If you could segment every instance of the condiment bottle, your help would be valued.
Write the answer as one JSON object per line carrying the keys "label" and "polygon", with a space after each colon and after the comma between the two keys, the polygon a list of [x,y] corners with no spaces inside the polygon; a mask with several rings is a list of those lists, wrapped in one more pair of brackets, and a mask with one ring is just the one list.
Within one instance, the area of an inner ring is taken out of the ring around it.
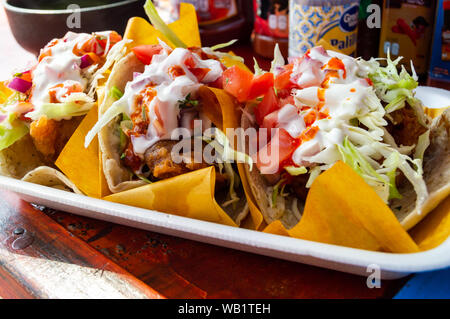
{"label": "condiment bottle", "polygon": [[254,27],[252,35],[252,42],[254,51],[261,56],[272,59],[275,46],[277,42],[284,57],[288,55],[289,18],[289,0],[254,0],[254,12],[255,18]]}
{"label": "condiment bottle", "polygon": [[193,4],[196,8],[202,44],[205,46],[211,46],[216,44],[223,43],[236,39],[243,43],[249,40],[253,24],[253,4],[251,0],[158,0],[154,2],[159,13],[165,22],[172,22],[178,19],[179,11],[179,3],[184,2]]}
{"label": "condiment bottle", "polygon": [[301,56],[309,49],[318,45],[322,45],[327,49],[332,49],[343,53],[349,55],[355,56],[356,54],[359,0],[290,0],[290,14],[289,53],[289,57]]}
{"label": "condiment bottle", "polygon": [[450,0],[439,0],[437,5],[433,44],[432,48],[430,66],[429,70],[428,85],[435,86],[447,89],[450,89]]}
{"label": "condiment bottle", "polygon": [[386,57],[389,52],[392,59],[403,56],[401,63],[410,71],[410,61],[412,61],[415,69],[418,74],[422,76],[426,74],[434,21],[434,1],[430,0],[384,0],[383,16],[379,50],[379,57]]}
{"label": "condiment bottle", "polygon": [[[377,57],[378,53],[380,37],[380,33],[381,29],[380,26],[372,25],[374,22],[381,23],[381,15],[383,4],[383,0],[361,0],[360,4],[359,17],[357,44],[357,56],[363,58],[367,60],[373,57]],[[373,5],[378,6],[379,11],[371,11]],[[379,13],[379,17],[372,17],[372,15],[375,15]],[[370,25],[367,23],[370,22]]]}

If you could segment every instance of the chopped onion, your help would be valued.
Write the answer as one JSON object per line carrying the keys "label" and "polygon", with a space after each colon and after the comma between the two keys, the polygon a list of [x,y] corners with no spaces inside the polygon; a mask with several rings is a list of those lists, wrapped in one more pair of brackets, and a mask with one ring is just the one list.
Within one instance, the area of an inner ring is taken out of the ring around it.
{"label": "chopped onion", "polygon": [[6,115],[0,114],[0,123],[4,121],[7,117]]}
{"label": "chopped onion", "polygon": [[32,82],[27,81],[17,77],[16,77],[12,79],[12,81],[8,84],[8,88],[22,93],[26,93],[31,87],[32,86]]}
{"label": "chopped onion", "polygon": [[80,68],[83,69],[90,66],[91,64],[92,66],[92,61],[88,54],[81,56],[81,61]]}

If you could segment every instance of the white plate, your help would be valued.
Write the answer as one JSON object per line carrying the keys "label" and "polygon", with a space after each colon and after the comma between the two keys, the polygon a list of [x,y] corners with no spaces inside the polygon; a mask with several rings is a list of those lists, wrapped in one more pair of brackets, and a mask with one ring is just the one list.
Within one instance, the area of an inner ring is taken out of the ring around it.
{"label": "white plate", "polygon": [[[374,267],[379,267],[382,279],[396,279],[412,273],[441,269],[450,266],[450,237],[438,247],[428,251],[410,254],[398,254],[375,252],[332,245],[252,231],[143,209],[92,198],[0,176],[0,188],[20,194],[24,199],[34,203],[80,215],[138,228],[167,234],[250,252],[331,269],[366,276],[372,274]],[[427,107],[443,107],[450,99],[450,91],[427,87],[418,87],[416,93]]]}
{"label": "white plate", "polygon": [[396,279],[412,273],[440,269],[450,266],[450,238],[437,248],[424,252],[409,254],[398,254],[375,252],[338,246],[269,234],[202,221],[148,210],[110,202],[9,178],[0,175],[0,188],[20,194],[22,198],[30,202],[88,217],[99,219],[124,225],[198,241],[278,258],[336,270],[364,276],[372,275],[374,267],[379,267],[382,279]]}

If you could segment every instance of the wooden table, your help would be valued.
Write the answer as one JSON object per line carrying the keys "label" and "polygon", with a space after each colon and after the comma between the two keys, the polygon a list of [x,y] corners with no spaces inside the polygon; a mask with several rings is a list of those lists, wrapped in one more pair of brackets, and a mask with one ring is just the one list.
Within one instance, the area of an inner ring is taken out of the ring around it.
{"label": "wooden table", "polygon": [[[383,281],[380,288],[369,289],[366,284],[366,278],[243,252],[105,222],[40,207],[34,207],[14,194],[0,191],[0,297],[8,298],[307,298],[391,298],[406,282],[407,278],[393,281]],[[0,13],[0,80],[6,78],[16,66],[20,66],[35,58],[18,46],[10,32],[2,7]],[[249,52],[249,47],[237,48],[238,54]],[[16,242],[24,230],[27,236]]]}

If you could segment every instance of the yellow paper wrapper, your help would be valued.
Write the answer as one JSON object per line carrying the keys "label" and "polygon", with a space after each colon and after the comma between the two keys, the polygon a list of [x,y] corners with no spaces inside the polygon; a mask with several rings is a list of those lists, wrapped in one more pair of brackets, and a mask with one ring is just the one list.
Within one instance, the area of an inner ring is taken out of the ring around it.
{"label": "yellow paper wrapper", "polygon": [[[195,7],[193,5],[185,3],[180,3],[180,19],[170,24],[169,27],[188,47],[196,46],[197,47],[201,47],[201,43]],[[174,46],[161,32],[157,30],[145,19],[138,17],[133,17],[128,22],[124,37],[124,38],[133,40],[131,47],[140,45],[157,44],[158,42],[158,38],[165,42],[174,48]]]}
{"label": "yellow paper wrapper", "polygon": [[0,104],[1,104],[5,103],[7,99],[13,92],[13,91],[6,87],[5,82],[1,82],[0,80]]}
{"label": "yellow paper wrapper", "polygon": [[446,240],[450,235],[450,197],[448,197],[422,221],[412,229],[409,232],[421,250],[426,250],[434,248],[438,246]]}
{"label": "yellow paper wrapper", "polygon": [[355,172],[347,165],[339,161],[334,166],[323,173],[313,182],[308,194],[303,215],[299,223],[288,231],[278,221],[269,225],[264,231],[319,242],[369,250],[380,250],[399,253],[417,252],[419,250],[417,246],[408,234],[402,227],[393,213],[369,185]]}
{"label": "yellow paper wrapper", "polygon": [[90,197],[101,198],[109,193],[103,173],[101,169],[98,140],[94,139],[87,149],[84,146],[85,136],[97,121],[98,117],[98,112],[97,105],[91,109],[67,143],[55,163],[55,164],[83,193]]}
{"label": "yellow paper wrapper", "polygon": [[213,166],[177,176],[172,178],[111,195],[104,198],[106,200],[127,205],[168,213],[191,218],[223,224],[231,226],[237,226],[234,222],[220,207],[214,199],[215,177],[215,170]]}

